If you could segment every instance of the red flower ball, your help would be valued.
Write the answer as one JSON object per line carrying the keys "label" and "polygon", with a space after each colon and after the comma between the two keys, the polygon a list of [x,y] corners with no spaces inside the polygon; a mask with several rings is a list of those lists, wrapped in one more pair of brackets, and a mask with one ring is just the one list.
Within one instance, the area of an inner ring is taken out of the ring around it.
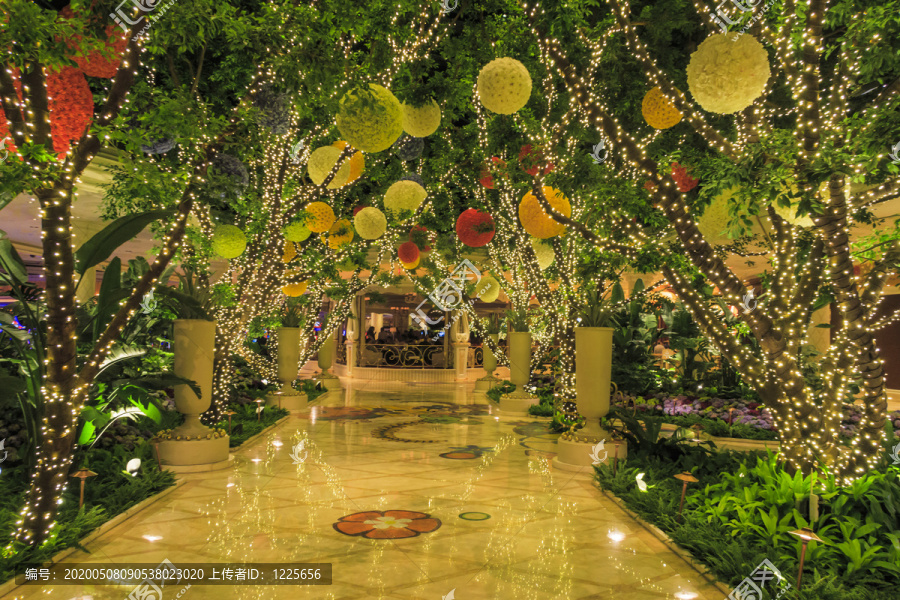
{"label": "red flower ball", "polygon": [[[105,28],[107,39],[114,34],[114,41],[110,44],[107,40],[107,48],[111,49],[114,54],[114,58],[105,58],[97,50],[82,56],[71,56],[85,75],[103,78],[111,78],[115,76],[120,64],[128,42],[127,34],[118,27],[110,25]],[[68,41],[69,48],[74,52],[78,50],[83,38],[79,35],[74,35],[72,39]],[[67,19],[78,18],[68,5],[59,12],[60,19]]]}
{"label": "red flower ball", "polygon": [[363,205],[360,205],[354,208],[353,212],[353,216],[355,216],[363,209],[367,207],[367,205]]}
{"label": "red flower ball", "polygon": [[[94,107],[92,94],[84,75],[79,69],[72,67],[63,67],[59,72],[48,71],[46,76],[51,135],[54,149],[61,160],[68,151],[72,142],[81,138],[92,121]],[[0,139],[5,139],[9,134],[8,125],[5,118],[0,117]],[[18,70],[13,70],[13,77],[19,98],[21,102],[21,84]],[[14,152],[17,148],[8,140],[7,148]]]}
{"label": "red flower ball", "polygon": [[431,251],[431,247],[430,244],[434,236],[429,235],[429,230],[423,226],[419,225],[416,225],[411,228],[409,235],[409,240],[417,245],[422,253],[427,253]]}
{"label": "red flower ball", "polygon": [[482,186],[488,189],[494,189],[493,177],[491,170],[495,168],[505,175],[503,172],[506,166],[506,162],[496,156],[491,158],[491,164],[484,166],[481,172],[479,182]]}
{"label": "red flower ball", "polygon": [[494,221],[491,215],[473,208],[470,208],[463,212],[458,218],[456,225],[456,230],[458,237],[463,244],[475,248],[484,246],[491,242],[495,234],[495,226]]}
{"label": "red flower ball", "polygon": [[552,163],[546,163],[542,152],[538,149],[533,149],[530,144],[526,144],[521,148],[519,156],[519,162],[528,174],[535,177],[543,164],[544,167],[541,174],[545,175],[552,171],[556,166]]}
{"label": "red flower ball", "polygon": [[419,259],[420,251],[418,247],[415,243],[409,241],[400,245],[398,249],[398,257],[401,262],[407,264],[415,263]]}
{"label": "red flower ball", "polygon": [[671,163],[672,172],[672,176],[675,181],[680,192],[687,192],[695,188],[700,181],[691,177],[687,174],[687,168],[680,165],[676,162]]}

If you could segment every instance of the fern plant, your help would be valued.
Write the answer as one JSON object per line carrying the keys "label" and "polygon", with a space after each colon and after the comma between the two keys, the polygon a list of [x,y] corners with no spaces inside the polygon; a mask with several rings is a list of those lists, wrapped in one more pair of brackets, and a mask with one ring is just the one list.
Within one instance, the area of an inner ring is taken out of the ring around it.
{"label": "fern plant", "polygon": [[602,283],[593,288],[589,288],[584,291],[585,302],[577,307],[578,322],[585,327],[610,327],[613,323],[613,315],[618,306],[625,300],[623,287],[617,281],[612,287],[608,295],[603,288]]}

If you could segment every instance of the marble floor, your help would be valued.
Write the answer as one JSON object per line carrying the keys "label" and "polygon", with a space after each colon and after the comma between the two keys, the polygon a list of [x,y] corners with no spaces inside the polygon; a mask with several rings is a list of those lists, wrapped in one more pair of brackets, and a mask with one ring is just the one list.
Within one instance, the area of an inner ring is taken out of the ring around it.
{"label": "marble floor", "polygon": [[193,585],[189,589],[166,587],[161,597],[134,595],[134,586],[24,586],[3,599],[105,600],[310,599],[481,600],[607,599],[626,600],[679,599],[720,600],[723,595],[594,488],[588,469],[574,473],[553,470],[554,437],[537,419],[501,417],[469,384],[359,383],[344,380],[344,390],[326,395],[305,415],[297,414],[235,454],[232,466],[224,470],[182,476],[186,481],[180,488],[88,545],[91,554],[78,552],[66,561],[123,567],[130,563],[303,563],[331,563],[333,583],[327,586]]}

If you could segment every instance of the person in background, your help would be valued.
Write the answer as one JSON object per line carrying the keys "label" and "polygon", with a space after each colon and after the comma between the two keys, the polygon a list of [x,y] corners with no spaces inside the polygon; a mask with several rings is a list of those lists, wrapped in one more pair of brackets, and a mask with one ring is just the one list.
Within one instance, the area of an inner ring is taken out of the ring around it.
{"label": "person in background", "polygon": [[366,332],[365,339],[366,343],[374,343],[376,340],[375,330],[374,326],[370,326]]}

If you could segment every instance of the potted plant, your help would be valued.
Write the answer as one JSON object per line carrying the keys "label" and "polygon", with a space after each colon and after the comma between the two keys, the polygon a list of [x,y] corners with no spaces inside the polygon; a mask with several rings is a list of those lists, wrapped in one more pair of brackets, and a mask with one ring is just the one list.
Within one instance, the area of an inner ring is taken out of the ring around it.
{"label": "potted plant", "polygon": [[[482,345],[483,357],[483,367],[486,373],[486,376],[477,380],[475,387],[475,391],[487,391],[494,387],[499,380],[492,375],[497,366],[497,359],[491,347],[498,347],[501,324],[501,319],[497,313],[492,313],[487,320],[485,328],[486,337]],[[493,342],[493,346],[489,343],[488,339]]]}
{"label": "potted plant", "polygon": [[281,318],[281,326],[277,328],[277,342],[278,346],[277,355],[278,378],[282,387],[275,395],[280,396],[299,396],[300,394],[292,385],[297,376],[298,371],[300,335],[304,319],[300,304],[300,299],[288,297]]}
{"label": "potted plant", "polygon": [[527,306],[520,306],[507,312],[507,320],[510,330],[508,337],[510,380],[516,387],[515,391],[501,397],[500,405],[501,411],[522,414],[527,414],[528,407],[538,403],[538,398],[528,393],[524,388],[530,382],[531,359],[531,335],[528,329]]}

